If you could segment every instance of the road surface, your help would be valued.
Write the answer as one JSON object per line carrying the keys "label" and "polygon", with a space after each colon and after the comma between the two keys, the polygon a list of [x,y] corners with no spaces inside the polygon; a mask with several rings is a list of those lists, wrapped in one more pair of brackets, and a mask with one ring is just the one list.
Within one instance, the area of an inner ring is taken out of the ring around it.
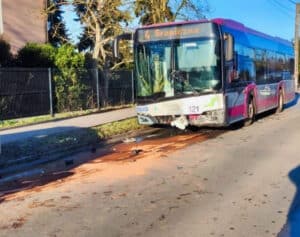
{"label": "road surface", "polygon": [[3,194],[0,206],[0,237],[29,237],[36,236],[63,237],[90,236],[117,237],[121,236],[204,237],[216,236],[236,237],[299,236],[300,217],[299,213],[300,201],[299,193],[300,183],[300,105],[285,110],[282,114],[264,117],[251,126],[235,130],[214,130],[210,133],[198,133],[178,135],[171,138],[152,139],[133,144],[122,144],[113,148],[111,153],[73,169],[48,176],[43,182],[23,182],[24,187],[14,191],[8,195]]}

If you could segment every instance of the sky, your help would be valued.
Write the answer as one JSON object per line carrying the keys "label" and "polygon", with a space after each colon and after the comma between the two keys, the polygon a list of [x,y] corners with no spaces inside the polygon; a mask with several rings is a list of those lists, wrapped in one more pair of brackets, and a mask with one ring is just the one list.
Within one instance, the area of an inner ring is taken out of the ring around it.
{"label": "sky", "polygon": [[[210,12],[206,14],[209,19],[216,18],[227,18],[241,22],[246,26],[270,35],[280,37],[291,41],[294,37],[295,11],[295,4],[296,2],[300,3],[300,0],[207,0],[210,8]],[[66,7],[64,17],[72,39],[75,42],[81,31],[81,27],[79,23],[74,21],[75,15],[71,7]]]}
{"label": "sky", "polygon": [[75,43],[78,41],[77,39],[81,32],[82,32],[82,28],[79,22],[74,20],[77,18],[77,17],[72,6],[65,6],[67,7],[63,7],[64,15],[63,13],[64,20],[66,23],[67,28],[70,35],[71,40]]}
{"label": "sky", "polygon": [[273,36],[277,36],[291,41],[294,37],[295,11],[295,4],[292,2],[300,2],[295,0],[207,0],[209,3],[211,9],[209,14],[208,14],[210,18],[229,18],[238,21],[242,23],[246,26],[265,33]]}

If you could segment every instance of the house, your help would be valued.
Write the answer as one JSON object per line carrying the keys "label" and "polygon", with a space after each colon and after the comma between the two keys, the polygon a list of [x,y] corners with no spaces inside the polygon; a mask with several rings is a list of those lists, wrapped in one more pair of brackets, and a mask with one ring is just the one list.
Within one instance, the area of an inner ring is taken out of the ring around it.
{"label": "house", "polygon": [[43,11],[46,8],[47,0],[0,0],[0,35],[3,35],[4,39],[10,43],[12,52],[15,53],[21,48],[28,42],[44,43],[47,42],[47,18]]}

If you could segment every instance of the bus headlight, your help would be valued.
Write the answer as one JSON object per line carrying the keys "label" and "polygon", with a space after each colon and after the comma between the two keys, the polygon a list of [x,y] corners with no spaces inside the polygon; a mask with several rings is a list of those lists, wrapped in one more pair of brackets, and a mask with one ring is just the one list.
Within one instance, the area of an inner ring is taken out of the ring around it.
{"label": "bus headlight", "polygon": [[224,110],[215,110],[211,111],[207,111],[203,113],[203,116],[205,116],[207,120],[217,122],[223,122],[224,120]]}

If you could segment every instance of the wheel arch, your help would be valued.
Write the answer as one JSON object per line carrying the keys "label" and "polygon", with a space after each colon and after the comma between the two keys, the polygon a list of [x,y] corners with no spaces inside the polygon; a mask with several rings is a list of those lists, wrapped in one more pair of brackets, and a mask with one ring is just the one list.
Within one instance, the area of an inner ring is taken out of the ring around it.
{"label": "wheel arch", "polygon": [[279,99],[280,91],[281,91],[283,95],[283,103],[284,105],[286,101],[285,94],[285,90],[284,83],[282,80],[278,85],[276,93],[277,103]]}
{"label": "wheel arch", "polygon": [[256,86],[252,86],[254,87],[251,87],[251,89],[247,91],[245,103],[245,119],[248,115],[248,113],[247,109],[248,103],[250,103],[251,99],[253,101],[254,109],[255,116],[257,113],[257,91]]}

